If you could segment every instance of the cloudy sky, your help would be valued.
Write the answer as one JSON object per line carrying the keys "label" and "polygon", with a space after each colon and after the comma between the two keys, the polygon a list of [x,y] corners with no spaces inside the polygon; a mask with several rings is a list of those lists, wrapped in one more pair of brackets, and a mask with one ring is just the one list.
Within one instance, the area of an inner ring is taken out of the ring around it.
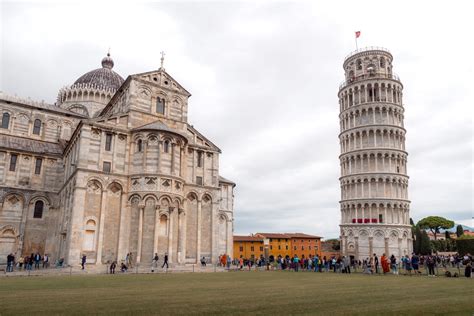
{"label": "cloudy sky", "polygon": [[395,1],[386,6],[380,1],[310,1],[306,2],[260,1],[226,2],[210,1],[141,3],[137,4],[93,2],[84,1],[68,4],[57,2],[9,2],[1,1],[0,91],[54,103],[59,88],[72,83],[84,73],[100,66],[100,61],[110,47],[116,71],[123,76],[158,69],[160,61],[159,51],[166,51],[165,69],[193,94],[189,102],[189,120],[194,126],[222,149],[220,164],[221,174],[237,183],[235,194],[235,232],[242,234],[260,231],[290,232],[297,231],[332,237],[339,236],[339,152],[338,87],[343,78],[342,63],[346,55],[355,49],[354,31],[362,31],[358,46],[380,46],[389,48],[394,56],[394,70],[403,82],[409,163],[411,215],[416,221],[427,215],[440,215],[473,227],[473,142],[474,70],[472,58],[474,50],[472,8],[471,2]]}

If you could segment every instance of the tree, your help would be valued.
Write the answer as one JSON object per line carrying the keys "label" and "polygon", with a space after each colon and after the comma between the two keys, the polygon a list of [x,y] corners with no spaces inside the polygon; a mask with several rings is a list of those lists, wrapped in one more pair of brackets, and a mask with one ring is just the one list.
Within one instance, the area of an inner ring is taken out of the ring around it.
{"label": "tree", "polygon": [[420,226],[415,226],[414,231],[412,234],[414,234],[413,243],[413,251],[418,254],[420,253],[420,245],[422,237],[421,235],[421,231],[419,227]]}
{"label": "tree", "polygon": [[421,229],[429,229],[434,235],[435,240],[437,240],[437,233],[439,233],[441,228],[442,229],[449,229],[453,227],[454,226],[454,222],[445,218],[437,216],[430,216],[420,220],[417,224]]}
{"label": "tree", "polygon": [[447,240],[451,238],[450,232],[447,230],[445,230],[445,239]]}
{"label": "tree", "polygon": [[421,231],[420,249],[419,254],[423,255],[427,255],[431,254],[431,245],[430,240],[425,230]]}
{"label": "tree", "polygon": [[462,225],[457,225],[456,230],[456,234],[458,238],[462,236],[464,233],[464,231]]}

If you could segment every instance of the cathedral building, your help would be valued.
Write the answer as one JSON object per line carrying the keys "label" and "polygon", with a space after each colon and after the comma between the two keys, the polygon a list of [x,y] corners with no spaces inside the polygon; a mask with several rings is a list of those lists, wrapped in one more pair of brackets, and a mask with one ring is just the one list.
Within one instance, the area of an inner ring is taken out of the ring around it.
{"label": "cathedral building", "polygon": [[338,94],[340,110],[340,132],[339,136],[341,151],[340,159],[341,173],[340,181],[341,189],[341,222],[340,226],[341,236],[341,252],[345,255],[361,260],[376,254],[380,256],[384,253],[388,256],[394,255],[399,258],[412,252],[412,240],[409,211],[407,161],[407,153],[405,149],[404,106],[401,81],[393,72],[393,56],[385,48],[370,48],[358,50],[345,58],[343,65],[346,80],[340,85]]}
{"label": "cathedral building", "polygon": [[191,94],[166,72],[162,64],[159,70],[128,76],[125,80],[113,70],[114,63],[109,54],[102,60],[102,67],[84,74],[71,85],[60,90],[55,104],[51,104],[0,94],[1,127],[0,132],[0,263],[5,262],[9,253],[25,256],[32,253],[49,254],[52,261],[63,257],[67,264],[77,265],[85,253],[88,263],[103,264],[124,259],[131,252],[133,261],[149,264],[154,254],[168,254],[171,263],[179,264],[196,263],[203,257],[214,263],[220,254],[232,254],[233,210],[233,191],[235,184],[219,175],[219,157],[221,150],[188,122],[188,100]]}

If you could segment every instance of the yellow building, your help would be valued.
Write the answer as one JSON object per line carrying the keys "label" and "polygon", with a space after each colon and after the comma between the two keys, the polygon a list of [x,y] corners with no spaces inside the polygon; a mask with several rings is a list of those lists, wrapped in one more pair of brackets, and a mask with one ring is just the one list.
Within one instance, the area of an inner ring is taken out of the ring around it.
{"label": "yellow building", "polygon": [[264,238],[260,237],[252,236],[233,236],[233,242],[234,252],[233,253],[235,258],[241,258],[241,257],[245,259],[258,258],[262,255],[265,256],[264,249]]}
{"label": "yellow building", "polygon": [[265,239],[264,243],[268,250],[268,257],[273,256],[275,259],[279,256],[284,257],[287,255],[291,256],[291,237],[286,234],[278,233],[257,233],[254,235]]}

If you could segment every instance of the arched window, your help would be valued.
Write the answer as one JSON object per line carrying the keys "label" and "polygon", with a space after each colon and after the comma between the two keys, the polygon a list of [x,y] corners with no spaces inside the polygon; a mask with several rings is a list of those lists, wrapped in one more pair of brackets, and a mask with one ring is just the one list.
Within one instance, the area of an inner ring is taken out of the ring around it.
{"label": "arched window", "polygon": [[142,150],[142,141],[140,138],[137,142],[137,152],[141,152]]}
{"label": "arched window", "polygon": [[37,119],[34,122],[33,130],[33,134],[38,135],[40,135],[41,127],[41,120]]}
{"label": "arched window", "polygon": [[354,73],[354,72],[352,69],[349,73],[349,78],[348,78],[351,83],[355,78]]}
{"label": "arched window", "polygon": [[35,203],[34,210],[33,218],[42,218],[43,213],[44,203],[44,202],[40,200]]}
{"label": "arched window", "polygon": [[158,97],[156,103],[156,112],[160,114],[164,114],[165,112],[165,100],[161,98]]}
{"label": "arched window", "polygon": [[169,141],[165,141],[164,143],[164,147],[163,148],[165,153],[168,153],[169,151]]}
{"label": "arched window", "polygon": [[359,59],[357,59],[356,64],[357,70],[362,70],[362,61]]}
{"label": "arched window", "polygon": [[10,114],[8,113],[3,113],[2,119],[1,128],[8,129],[9,127]]}
{"label": "arched window", "polygon": [[381,68],[385,68],[385,61],[384,57],[381,57],[380,60],[380,66]]}

